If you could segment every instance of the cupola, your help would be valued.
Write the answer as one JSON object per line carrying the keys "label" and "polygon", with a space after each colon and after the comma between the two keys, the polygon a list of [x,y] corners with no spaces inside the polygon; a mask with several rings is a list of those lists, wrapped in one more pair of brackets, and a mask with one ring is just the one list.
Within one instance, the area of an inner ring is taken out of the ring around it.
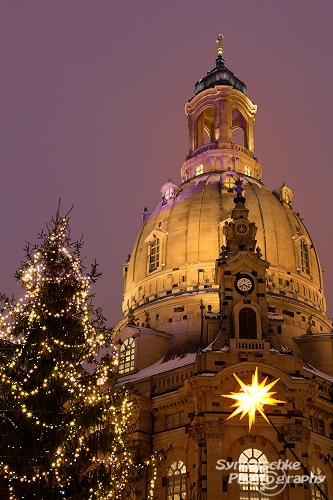
{"label": "cupola", "polygon": [[182,181],[185,181],[192,177],[211,171],[223,171],[232,170],[259,179],[261,178],[261,167],[254,155],[254,118],[258,107],[246,96],[246,85],[233,74],[224,64],[223,49],[221,43],[223,35],[219,35],[218,41],[216,65],[207,75],[195,84],[195,95],[185,104],[185,113],[188,117],[189,137],[189,154],[181,170]]}

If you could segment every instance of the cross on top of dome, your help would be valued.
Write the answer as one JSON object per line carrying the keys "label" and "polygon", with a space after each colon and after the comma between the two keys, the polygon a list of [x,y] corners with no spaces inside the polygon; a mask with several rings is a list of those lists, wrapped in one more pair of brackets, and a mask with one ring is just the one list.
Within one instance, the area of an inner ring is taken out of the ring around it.
{"label": "cross on top of dome", "polygon": [[224,65],[225,61],[223,56],[224,50],[222,46],[222,39],[224,39],[224,34],[219,34],[216,40],[217,45],[218,43],[217,51],[216,66],[212,70],[208,71],[207,75],[195,84],[195,95],[196,95],[206,89],[215,87],[217,85],[230,85],[245,94],[246,94],[246,85],[240,80]]}
{"label": "cross on top of dome", "polygon": [[217,49],[217,54],[216,65],[219,66],[224,65],[225,60],[224,60],[223,56],[224,50],[222,46],[222,39],[224,39],[224,35],[223,34],[219,34],[216,40],[216,42],[218,45]]}

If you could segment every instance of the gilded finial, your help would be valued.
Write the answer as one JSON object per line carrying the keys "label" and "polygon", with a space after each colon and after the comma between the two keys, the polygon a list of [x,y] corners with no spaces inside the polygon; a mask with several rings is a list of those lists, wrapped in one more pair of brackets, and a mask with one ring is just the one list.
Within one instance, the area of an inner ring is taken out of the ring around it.
{"label": "gilded finial", "polygon": [[222,39],[224,39],[224,35],[220,33],[216,40],[216,42],[218,45],[217,50],[217,54],[218,56],[222,56],[224,52],[224,50],[222,46]]}

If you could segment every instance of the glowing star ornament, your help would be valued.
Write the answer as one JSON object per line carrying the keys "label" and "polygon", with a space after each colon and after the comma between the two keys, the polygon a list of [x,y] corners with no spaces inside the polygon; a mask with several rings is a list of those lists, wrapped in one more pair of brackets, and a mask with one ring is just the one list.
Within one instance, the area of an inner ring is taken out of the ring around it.
{"label": "glowing star ornament", "polygon": [[240,419],[242,419],[247,413],[249,417],[249,432],[252,426],[255,422],[255,414],[257,409],[266,421],[270,424],[269,418],[265,415],[263,407],[265,405],[275,405],[278,403],[286,403],[285,401],[277,400],[271,397],[277,391],[269,392],[272,387],[277,383],[279,379],[277,379],[267,385],[266,386],[267,376],[260,384],[258,380],[258,369],[257,366],[255,372],[252,376],[252,385],[247,385],[238,378],[237,375],[233,374],[240,385],[243,392],[239,392],[237,393],[233,392],[229,395],[224,395],[222,396],[233,399],[237,401],[230,408],[236,407],[232,414],[227,419],[227,420],[240,413],[241,413]]}

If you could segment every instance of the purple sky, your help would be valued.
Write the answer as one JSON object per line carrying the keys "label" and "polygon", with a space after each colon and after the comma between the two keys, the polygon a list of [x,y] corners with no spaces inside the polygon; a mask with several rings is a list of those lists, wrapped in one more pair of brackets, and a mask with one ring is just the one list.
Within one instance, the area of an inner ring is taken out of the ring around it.
{"label": "purple sky", "polygon": [[214,66],[217,34],[223,32],[226,64],[248,86],[248,95],[258,106],[255,134],[255,149],[264,148],[256,155],[263,166],[263,181],[271,190],[280,187],[283,181],[294,190],[294,207],[303,217],[315,243],[323,267],[329,316],[333,317],[333,274],[331,254],[333,250],[332,207],[333,167],[332,163],[333,69],[332,61],[333,15],[332,0],[303,1],[232,0],[199,0],[129,0],[125,1],[105,0],[0,0],[0,155],[1,169],[0,224],[2,236],[0,243],[0,291],[18,296],[22,293],[12,276],[24,257],[25,241],[35,242],[38,233],[56,212],[59,197],[64,214],[74,203],[71,224],[73,238],[84,235],[86,263],[98,260],[103,276],[96,287],[95,305],[101,305],[110,325],[117,322],[121,315],[122,283],[121,266],[130,252],[139,229],[142,207],[154,208],[160,198],[160,189],[170,176],[175,183],[180,183],[180,168],[188,151],[187,124],[183,110],[185,101],[192,97],[195,82]]}

